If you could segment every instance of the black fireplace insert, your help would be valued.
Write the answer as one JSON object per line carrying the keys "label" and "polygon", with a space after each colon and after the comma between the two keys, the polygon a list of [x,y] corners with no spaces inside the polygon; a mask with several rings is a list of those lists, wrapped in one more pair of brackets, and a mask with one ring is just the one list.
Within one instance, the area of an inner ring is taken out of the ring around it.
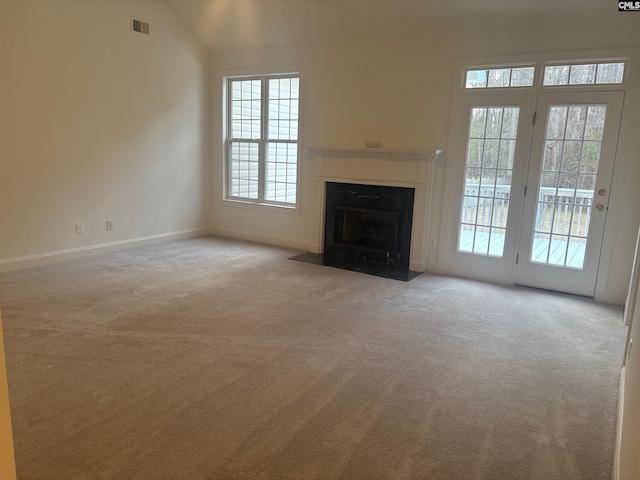
{"label": "black fireplace insert", "polygon": [[323,264],[407,281],[410,275],[409,266],[411,235],[415,189],[403,187],[326,182],[324,245]]}

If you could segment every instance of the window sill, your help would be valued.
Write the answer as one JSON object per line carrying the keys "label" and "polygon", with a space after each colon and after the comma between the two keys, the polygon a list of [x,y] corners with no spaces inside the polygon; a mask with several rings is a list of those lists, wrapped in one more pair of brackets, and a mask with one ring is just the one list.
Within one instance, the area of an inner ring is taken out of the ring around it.
{"label": "window sill", "polygon": [[289,206],[287,205],[281,205],[265,203],[261,203],[239,200],[241,199],[223,198],[220,201],[224,206],[249,210],[264,211],[281,214],[296,215],[300,215],[301,209],[296,205]]}

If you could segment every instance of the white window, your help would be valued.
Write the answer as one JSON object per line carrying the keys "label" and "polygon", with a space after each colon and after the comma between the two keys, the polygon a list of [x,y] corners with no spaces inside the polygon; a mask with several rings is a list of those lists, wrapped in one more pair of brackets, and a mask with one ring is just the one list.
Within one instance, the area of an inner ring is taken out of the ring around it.
{"label": "white window", "polygon": [[228,113],[226,129],[227,135],[227,198],[253,202],[287,206],[295,205],[297,200],[299,95],[299,74],[294,74],[231,78],[227,79]]}
{"label": "white window", "polygon": [[543,85],[548,86],[581,85],[598,84],[619,84],[623,83],[625,67],[625,63],[588,63],[586,64],[578,64],[552,65],[546,66],[544,70]]}
{"label": "white window", "polygon": [[486,88],[524,87],[532,87],[534,82],[535,67],[529,67],[502,68],[486,69],[475,69],[467,70],[466,74],[465,89]]}

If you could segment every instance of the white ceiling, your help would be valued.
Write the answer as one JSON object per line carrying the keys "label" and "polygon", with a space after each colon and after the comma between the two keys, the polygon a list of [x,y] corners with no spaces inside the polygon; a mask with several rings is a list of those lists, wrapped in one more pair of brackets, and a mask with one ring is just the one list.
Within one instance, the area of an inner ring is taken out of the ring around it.
{"label": "white ceiling", "polygon": [[497,24],[587,20],[596,20],[621,14],[617,12],[617,2],[613,0],[164,0],[170,7],[189,27],[205,46],[214,51],[276,46],[351,37],[382,36],[405,34],[419,34],[427,29],[457,26],[485,26],[489,28]]}

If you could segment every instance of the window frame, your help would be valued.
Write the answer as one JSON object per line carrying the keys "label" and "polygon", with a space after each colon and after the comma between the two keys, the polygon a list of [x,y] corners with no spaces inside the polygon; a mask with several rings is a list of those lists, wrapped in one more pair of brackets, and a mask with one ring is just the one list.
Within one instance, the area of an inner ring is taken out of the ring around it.
{"label": "window frame", "polygon": [[[223,169],[224,179],[223,200],[235,206],[249,205],[255,207],[271,209],[276,208],[280,211],[287,213],[294,213],[299,211],[300,199],[301,149],[300,139],[301,135],[301,101],[302,75],[299,69],[274,73],[264,73],[232,75],[223,76],[223,103],[224,107],[223,122],[224,165]],[[297,78],[299,83],[298,97],[297,136],[296,140],[272,139],[268,138],[269,118],[269,80]],[[283,202],[266,199],[266,180],[267,150],[270,143],[296,144],[296,159],[295,202]],[[260,138],[232,138],[232,82],[237,81],[251,81],[256,80],[261,81],[260,112]],[[232,145],[237,142],[258,143],[258,199],[231,195],[231,153]]]}

